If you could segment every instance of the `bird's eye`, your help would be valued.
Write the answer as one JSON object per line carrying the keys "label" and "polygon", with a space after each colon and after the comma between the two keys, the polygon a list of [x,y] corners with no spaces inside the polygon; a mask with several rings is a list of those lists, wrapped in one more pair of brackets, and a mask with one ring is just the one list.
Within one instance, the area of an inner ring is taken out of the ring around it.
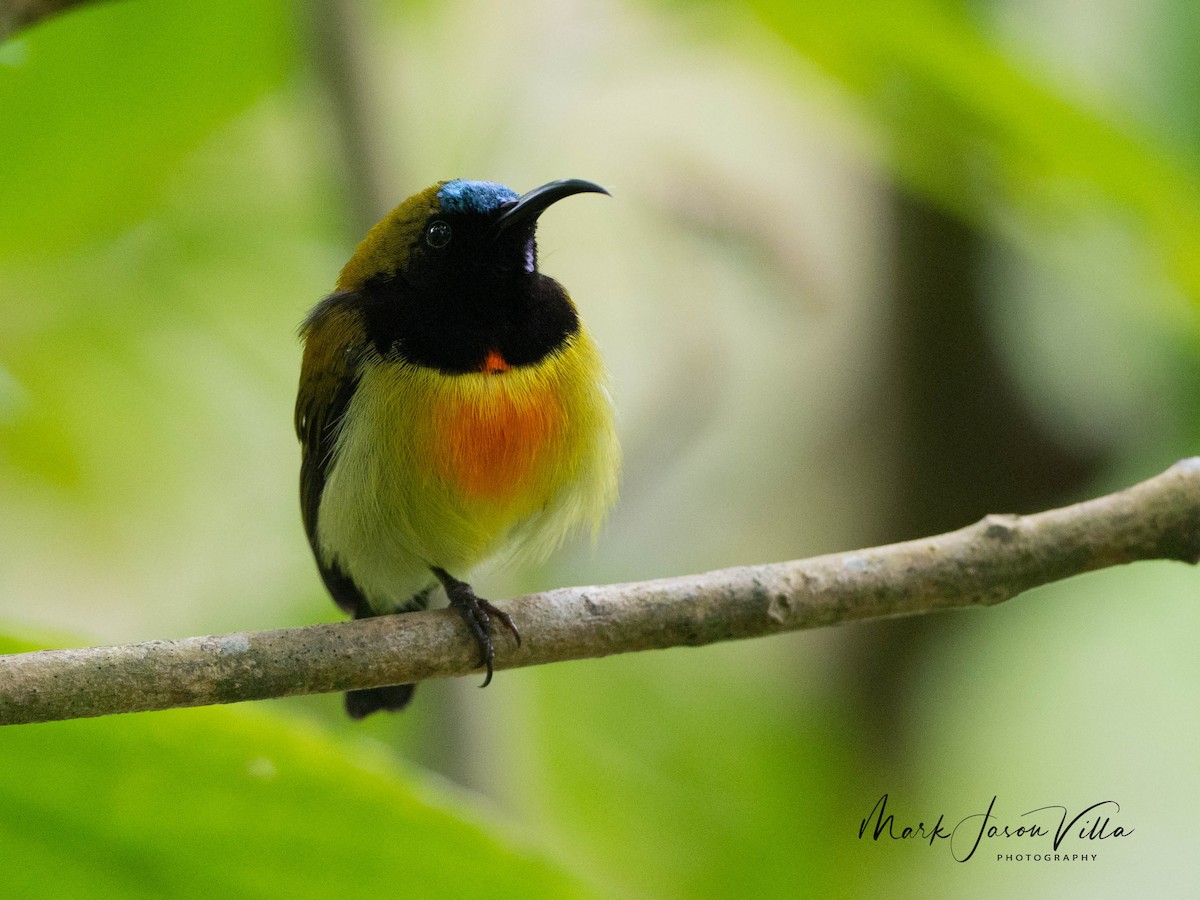
{"label": "bird's eye", "polygon": [[446,222],[438,220],[431,223],[427,228],[425,236],[426,243],[433,249],[443,249],[450,243],[452,235],[452,229]]}

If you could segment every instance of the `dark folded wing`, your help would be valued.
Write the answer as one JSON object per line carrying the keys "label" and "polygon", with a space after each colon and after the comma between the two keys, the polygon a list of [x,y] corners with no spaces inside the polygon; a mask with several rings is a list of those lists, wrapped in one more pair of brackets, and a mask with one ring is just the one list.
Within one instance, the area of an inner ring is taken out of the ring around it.
{"label": "dark folded wing", "polygon": [[300,330],[306,344],[295,411],[295,428],[302,447],[300,486],[302,517],[306,534],[325,583],[335,602],[349,614],[367,615],[368,606],[350,577],[335,565],[324,560],[319,550],[317,537],[318,515],[322,494],[333,460],[333,452],[340,426],[358,384],[362,357],[366,341],[362,319],[353,294],[335,294],[326,298],[313,309]]}

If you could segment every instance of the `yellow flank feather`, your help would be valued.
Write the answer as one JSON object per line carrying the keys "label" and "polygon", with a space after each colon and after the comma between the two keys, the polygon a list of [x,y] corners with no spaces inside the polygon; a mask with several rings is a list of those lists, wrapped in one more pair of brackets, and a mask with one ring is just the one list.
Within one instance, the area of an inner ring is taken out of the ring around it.
{"label": "yellow flank feather", "polygon": [[544,558],[577,525],[590,525],[594,532],[616,496],[619,453],[604,365],[590,337],[582,327],[558,350],[531,366],[449,376],[436,370],[371,354],[343,420],[320,505],[318,539],[324,559],[354,573],[355,581],[378,613],[395,611],[432,583],[431,567],[463,572],[492,556],[526,560]]}

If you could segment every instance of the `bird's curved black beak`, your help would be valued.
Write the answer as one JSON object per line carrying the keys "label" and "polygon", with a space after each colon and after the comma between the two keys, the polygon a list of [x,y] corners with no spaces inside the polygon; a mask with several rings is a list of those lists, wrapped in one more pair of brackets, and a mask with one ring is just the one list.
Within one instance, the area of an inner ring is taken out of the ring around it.
{"label": "bird's curved black beak", "polygon": [[606,189],[594,183],[579,179],[564,179],[553,181],[533,189],[523,195],[511,206],[504,210],[493,226],[493,236],[498,237],[515,226],[531,223],[552,204],[568,196],[580,193],[591,192],[610,195]]}

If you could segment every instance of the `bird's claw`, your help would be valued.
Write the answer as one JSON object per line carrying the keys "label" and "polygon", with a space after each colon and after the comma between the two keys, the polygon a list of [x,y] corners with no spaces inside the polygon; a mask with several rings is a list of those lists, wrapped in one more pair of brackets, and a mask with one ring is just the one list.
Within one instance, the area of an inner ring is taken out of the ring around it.
{"label": "bird's claw", "polygon": [[477,598],[479,604],[486,614],[498,618],[512,635],[517,647],[521,647],[522,641],[521,636],[512,618],[508,613],[486,600]]}
{"label": "bird's claw", "polygon": [[492,616],[498,619],[512,635],[518,647],[522,644],[520,634],[511,616],[487,600],[478,598],[469,584],[455,579],[443,570],[435,568],[434,573],[441,581],[452,606],[460,613],[479,645],[480,657],[477,667],[486,667],[486,675],[481,687],[489,686],[493,676],[494,647],[490,632]]}

